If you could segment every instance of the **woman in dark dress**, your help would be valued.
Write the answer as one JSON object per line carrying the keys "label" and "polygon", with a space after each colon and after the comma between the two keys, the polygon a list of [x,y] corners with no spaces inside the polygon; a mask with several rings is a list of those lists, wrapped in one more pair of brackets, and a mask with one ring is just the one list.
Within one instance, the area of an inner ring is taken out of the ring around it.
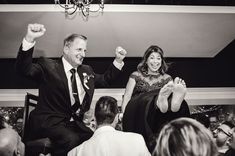
{"label": "woman in dark dress", "polygon": [[140,64],[138,65],[137,70],[130,75],[126,88],[122,104],[122,111],[124,112],[123,119],[123,130],[129,132],[133,132],[137,133],[142,134],[151,153],[155,145],[155,138],[163,125],[168,122],[176,118],[181,117],[186,117],[190,116],[188,105],[184,99],[186,91],[186,86],[184,81],[178,77],[173,81],[170,75],[166,74],[167,69],[167,65],[165,61],[163,56],[163,52],[161,48],[157,46],[150,46],[145,53]]}

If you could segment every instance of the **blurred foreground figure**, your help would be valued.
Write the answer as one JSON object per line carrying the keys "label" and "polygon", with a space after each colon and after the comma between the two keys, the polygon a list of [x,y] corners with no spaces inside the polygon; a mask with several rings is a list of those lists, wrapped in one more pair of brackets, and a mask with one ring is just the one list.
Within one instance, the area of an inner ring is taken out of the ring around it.
{"label": "blurred foreground figure", "polygon": [[0,156],[24,156],[25,152],[25,148],[24,144],[21,140],[21,138],[16,131],[10,128],[5,128],[0,130]]}
{"label": "blurred foreground figure", "polygon": [[213,139],[212,134],[211,132],[200,123],[197,121],[193,119],[187,118],[180,118],[172,121],[165,125],[161,131],[154,151],[153,156],[217,156],[218,152],[217,147]]}
{"label": "blurred foreground figure", "polygon": [[229,150],[227,151],[226,152],[224,156],[235,156],[235,128],[233,128],[230,133],[230,139],[228,145],[229,143]]}

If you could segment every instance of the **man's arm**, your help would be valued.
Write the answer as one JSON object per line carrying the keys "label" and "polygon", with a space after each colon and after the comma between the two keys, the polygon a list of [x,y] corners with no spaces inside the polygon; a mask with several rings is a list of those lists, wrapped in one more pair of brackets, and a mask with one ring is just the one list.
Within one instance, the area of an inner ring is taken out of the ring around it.
{"label": "man's arm", "polygon": [[121,71],[121,70],[124,65],[123,59],[124,59],[127,53],[126,50],[121,47],[117,47],[115,51],[115,59],[113,63],[114,64],[111,64],[104,74],[95,74],[95,85],[99,87],[107,87],[109,85],[120,75]]}
{"label": "man's arm", "polygon": [[115,53],[115,61],[114,59],[113,65],[120,70],[121,70],[124,65],[124,62],[123,61],[126,56],[127,52],[126,50],[119,46],[119,47],[116,48]]}
{"label": "man's arm", "polygon": [[22,44],[19,49],[15,66],[16,67],[16,71],[26,76],[35,77],[36,77],[41,73],[41,69],[39,65],[37,64],[33,64],[32,62],[33,58],[32,60],[33,51],[35,43],[35,39],[41,37],[45,32],[46,31],[43,25],[39,24],[29,24],[27,29],[27,33],[23,40]]}
{"label": "man's arm", "polygon": [[134,88],[136,84],[135,78],[134,80],[132,77],[129,77],[128,83],[127,83],[124,95],[122,102],[122,111],[124,114],[125,110],[125,109],[132,96]]}

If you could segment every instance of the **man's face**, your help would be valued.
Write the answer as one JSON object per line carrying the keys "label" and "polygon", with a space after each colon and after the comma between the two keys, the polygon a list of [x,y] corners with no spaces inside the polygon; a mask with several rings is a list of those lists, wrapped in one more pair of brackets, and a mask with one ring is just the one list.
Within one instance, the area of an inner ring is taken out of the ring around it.
{"label": "man's face", "polygon": [[222,146],[226,145],[228,138],[229,140],[229,136],[231,129],[231,128],[225,124],[223,124],[219,126],[214,132],[214,136],[216,140],[217,145],[218,147],[222,147]]}
{"label": "man's face", "polygon": [[87,41],[84,40],[80,38],[76,38],[70,45],[64,47],[64,58],[74,67],[76,67],[82,64],[84,58],[87,50]]}

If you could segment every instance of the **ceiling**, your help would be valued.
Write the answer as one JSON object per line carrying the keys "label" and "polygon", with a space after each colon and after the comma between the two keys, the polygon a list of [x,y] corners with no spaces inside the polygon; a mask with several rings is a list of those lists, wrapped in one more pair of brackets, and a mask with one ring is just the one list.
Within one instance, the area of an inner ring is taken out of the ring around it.
{"label": "ceiling", "polygon": [[36,46],[35,57],[43,56],[50,57],[60,57],[62,53],[62,49],[63,39],[71,33],[78,33],[88,36],[88,50],[87,57],[113,57],[115,48],[120,45],[128,51],[128,57],[140,57],[149,46],[154,44],[160,46],[165,52],[165,57],[213,57],[235,39],[235,7],[209,6],[188,6],[144,5],[117,5],[105,4],[104,14],[90,17],[88,21],[83,20],[81,15],[77,14],[71,17],[65,17],[62,9],[54,5],[0,5],[0,58],[15,58],[22,39],[26,32],[27,24],[32,23],[39,23],[44,24],[47,30],[44,36],[37,40]]}

